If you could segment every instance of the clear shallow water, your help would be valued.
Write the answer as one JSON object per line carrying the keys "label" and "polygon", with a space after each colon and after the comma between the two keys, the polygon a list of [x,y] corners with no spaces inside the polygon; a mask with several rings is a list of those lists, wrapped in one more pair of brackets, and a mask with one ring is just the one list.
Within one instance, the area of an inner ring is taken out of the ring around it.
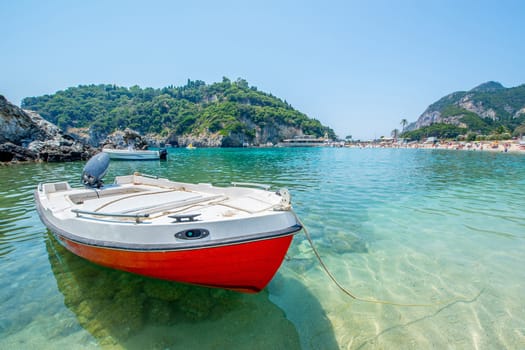
{"label": "clear shallow water", "polygon": [[208,182],[224,184],[234,181],[266,183],[290,188],[296,211],[306,225],[325,262],[341,283],[359,297],[391,300],[395,302],[433,304],[427,307],[404,307],[358,302],[340,292],[321,269],[303,234],[296,236],[283,265],[267,289],[258,295],[246,295],[152,280],[95,266],[67,252],[58,245],[40,222],[34,209],[32,192],[38,181],[65,180],[77,182],[84,163],[15,165],[0,169],[0,348],[13,349],[21,348],[138,349],[228,348],[245,349],[406,349],[437,348],[468,349],[525,349],[525,210],[525,157],[511,154],[418,150],[361,149],[322,149],[224,149],[170,150],[169,162],[112,162],[106,179],[136,171],[188,182]]}

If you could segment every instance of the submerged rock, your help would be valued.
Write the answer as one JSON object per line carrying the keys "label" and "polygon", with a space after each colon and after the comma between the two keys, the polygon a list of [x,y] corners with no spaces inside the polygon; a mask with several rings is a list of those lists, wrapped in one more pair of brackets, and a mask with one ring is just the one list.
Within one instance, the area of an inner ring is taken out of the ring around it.
{"label": "submerged rock", "polygon": [[[63,296],[65,306],[71,311],[79,325],[93,336],[102,348],[120,348],[239,348],[238,344],[244,344],[253,341],[257,344],[268,344],[264,348],[299,349],[299,340],[294,327],[284,316],[283,312],[269,301],[267,293],[263,292],[256,295],[248,295],[220,289],[213,289],[148,278],[98,266],[70,253],[48,232],[46,247],[51,268],[59,291]],[[150,336],[152,329],[163,330],[162,338]],[[205,332],[206,337],[194,337]],[[142,347],[135,345],[141,343]]]}

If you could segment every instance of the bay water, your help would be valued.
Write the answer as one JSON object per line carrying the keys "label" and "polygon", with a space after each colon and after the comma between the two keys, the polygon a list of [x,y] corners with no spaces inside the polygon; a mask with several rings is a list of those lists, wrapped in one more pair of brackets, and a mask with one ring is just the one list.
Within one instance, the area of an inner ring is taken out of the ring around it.
{"label": "bay water", "polygon": [[167,162],[112,162],[105,180],[110,183],[114,176],[139,172],[184,182],[203,182],[226,186],[233,181],[263,183],[290,190],[295,211],[305,225],[325,264],[340,284],[361,300],[355,299],[341,291],[322,268],[303,232],[296,235],[283,264],[267,288],[259,294],[251,295],[154,280],[97,266],[73,255],[60,246],[40,221],[34,207],[33,192],[39,182],[66,180],[78,185],[84,162],[52,164],[20,164],[0,167],[0,349],[358,349],[525,349],[525,156],[518,154],[441,150],[318,148],[246,149],[170,149]]}

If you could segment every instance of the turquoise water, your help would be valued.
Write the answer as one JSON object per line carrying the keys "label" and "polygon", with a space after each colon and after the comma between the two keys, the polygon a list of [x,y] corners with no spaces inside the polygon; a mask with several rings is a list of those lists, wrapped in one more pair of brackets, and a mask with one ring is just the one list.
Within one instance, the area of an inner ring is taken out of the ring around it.
{"label": "turquoise water", "polygon": [[459,151],[318,148],[314,149],[171,149],[168,162],[112,162],[106,180],[136,171],[181,181],[226,184],[232,181],[256,182],[289,188],[296,211],[306,226],[326,264],[342,285],[361,298],[386,300],[404,304],[431,304],[418,307],[397,306],[356,301],[340,291],[320,267],[304,235],[297,235],[281,268],[266,290],[254,296],[152,280],[96,266],[71,254],[58,245],[39,220],[34,209],[32,192],[39,181],[66,180],[77,183],[84,163],[30,164],[0,167],[0,349],[55,349],[60,347],[78,349],[383,349],[525,349],[525,159],[524,155]]}

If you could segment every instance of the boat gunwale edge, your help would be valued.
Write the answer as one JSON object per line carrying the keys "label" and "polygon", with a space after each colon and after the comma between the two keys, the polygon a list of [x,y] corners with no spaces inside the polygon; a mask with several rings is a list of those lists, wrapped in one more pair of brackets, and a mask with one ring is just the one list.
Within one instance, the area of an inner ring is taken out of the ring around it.
{"label": "boat gunwale edge", "polygon": [[157,252],[178,251],[214,248],[225,246],[243,244],[297,234],[302,229],[302,225],[298,223],[283,229],[267,232],[263,232],[230,239],[226,238],[208,241],[204,244],[181,244],[181,242],[175,243],[180,246],[174,246],[174,244],[148,244],[130,243],[116,244],[116,242],[90,239],[85,238],[69,233],[58,227],[47,219],[43,212],[43,209],[38,198],[38,189],[34,193],[37,212],[46,227],[56,235],[60,236],[79,244],[107,249],[128,251],[145,252]]}

